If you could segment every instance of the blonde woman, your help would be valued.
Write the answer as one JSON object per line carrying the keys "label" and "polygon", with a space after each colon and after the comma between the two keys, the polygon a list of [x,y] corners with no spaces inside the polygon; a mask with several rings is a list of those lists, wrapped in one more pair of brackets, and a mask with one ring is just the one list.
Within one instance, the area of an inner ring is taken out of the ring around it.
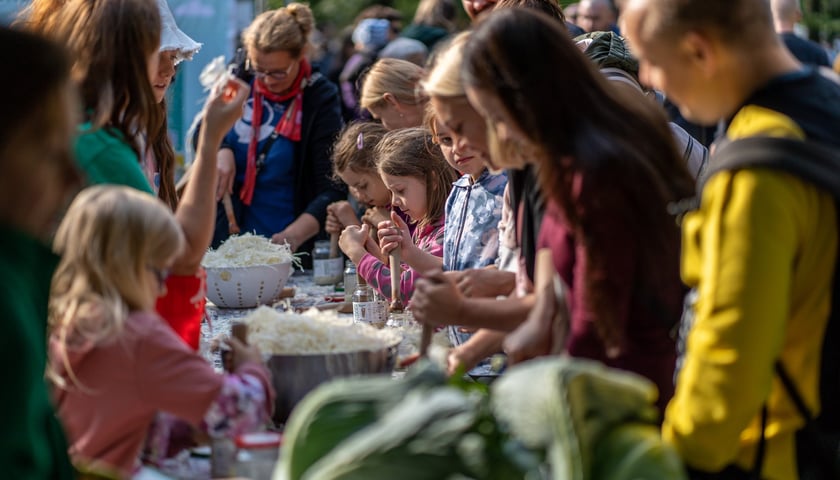
{"label": "blonde woman", "polygon": [[55,383],[54,397],[58,414],[70,439],[70,456],[78,469],[110,478],[130,478],[138,466],[138,456],[150,423],[158,410],[171,413],[214,436],[233,435],[258,429],[268,418],[273,404],[270,377],[257,349],[230,338],[234,361],[233,373],[219,376],[208,362],[188,348],[154,311],[156,299],[165,292],[165,277],[185,246],[182,230],[169,209],[159,199],[123,186],[94,186],[81,192],[71,205],[56,235],[54,248],[62,258],[53,278],[50,302],[49,378]]}
{"label": "blonde woman", "polygon": [[[279,243],[288,242],[294,250],[308,250],[311,240],[323,229],[328,205],[345,197],[346,193],[333,182],[330,149],[342,126],[341,112],[337,88],[322,75],[313,72],[306,57],[309,47],[310,36],[315,27],[315,18],[307,5],[292,2],[285,7],[260,14],[243,33],[242,38],[247,54],[246,67],[253,76],[251,98],[247,101],[244,113],[225,138],[218,153],[217,164],[219,179],[216,198],[220,201],[226,193],[232,195],[237,212],[237,221],[242,230],[255,232]],[[217,244],[229,236],[226,217],[222,214],[218,220],[213,244]]]}
{"label": "blonde woman", "polygon": [[360,101],[361,107],[369,111],[374,119],[380,120],[385,128],[390,130],[421,126],[423,122],[426,100],[418,97],[415,92],[424,72],[422,68],[408,61],[389,58],[385,58],[376,62],[364,78],[361,90]]}

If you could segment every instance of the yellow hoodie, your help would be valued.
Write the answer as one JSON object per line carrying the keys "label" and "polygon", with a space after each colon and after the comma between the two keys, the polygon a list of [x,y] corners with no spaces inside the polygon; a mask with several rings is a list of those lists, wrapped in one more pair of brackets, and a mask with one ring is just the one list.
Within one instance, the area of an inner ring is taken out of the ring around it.
{"label": "yellow hoodie", "polygon": [[[774,372],[774,363],[780,358],[810,410],[818,413],[818,386],[821,346],[830,308],[838,236],[833,196],[789,174],[761,167],[715,173],[704,186],[699,210],[688,214],[683,221],[682,279],[697,292],[694,323],[687,339],[685,359],[678,377],[675,396],[666,410],[662,436],[674,445],[690,467],[715,473],[731,463],[751,471],[761,430],[760,413],[763,404],[767,404],[766,451],[762,478],[773,480],[797,480],[794,434],[804,422]],[[725,132],[730,140],[759,135],[805,139],[807,135],[795,120],[777,111],[750,104],[739,111]]]}

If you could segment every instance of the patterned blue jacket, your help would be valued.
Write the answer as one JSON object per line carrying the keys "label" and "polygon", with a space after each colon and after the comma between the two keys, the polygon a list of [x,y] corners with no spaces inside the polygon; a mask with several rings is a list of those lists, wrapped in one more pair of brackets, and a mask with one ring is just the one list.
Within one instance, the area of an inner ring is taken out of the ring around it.
{"label": "patterned blue jacket", "polygon": [[[464,175],[455,182],[446,203],[443,251],[443,269],[447,271],[486,267],[495,263],[499,250],[499,233],[498,226],[501,219],[504,200],[504,192],[507,182],[507,174],[492,175],[486,169],[476,182],[472,183],[469,175]],[[454,346],[461,345],[469,339],[471,334],[459,331],[458,327],[453,326],[448,329],[450,340]],[[494,376],[489,361],[485,360],[469,372],[471,376]]]}
{"label": "patterned blue jacket", "polygon": [[472,184],[469,175],[464,175],[455,182],[446,203],[443,252],[443,269],[447,271],[486,267],[494,263],[498,255],[499,246],[498,225],[501,218],[504,190],[507,183],[507,177],[504,173],[494,175],[485,170],[476,182]]}

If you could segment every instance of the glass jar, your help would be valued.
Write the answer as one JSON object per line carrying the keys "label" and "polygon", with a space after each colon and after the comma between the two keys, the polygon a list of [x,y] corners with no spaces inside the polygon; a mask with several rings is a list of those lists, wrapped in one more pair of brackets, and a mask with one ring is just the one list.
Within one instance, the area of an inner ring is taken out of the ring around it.
{"label": "glass jar", "polygon": [[313,280],[316,285],[334,285],[342,280],[344,263],[341,255],[333,258],[330,257],[330,241],[324,240],[315,241],[315,245],[312,251],[313,267]]}
{"label": "glass jar", "polygon": [[282,434],[274,432],[255,432],[240,435],[236,437],[236,446],[238,450],[236,460],[235,475],[252,479],[268,479],[272,477],[279,455],[279,450],[282,443]]}
{"label": "glass jar", "polygon": [[236,447],[233,440],[225,436],[211,437],[211,477],[218,478],[228,477],[234,474],[234,464],[236,456]]}
{"label": "glass jar", "polygon": [[365,323],[380,328],[384,325],[387,319],[384,306],[384,302],[379,301],[373,288],[369,286],[361,276],[357,274],[357,284],[353,294],[353,317],[354,323]]}
{"label": "glass jar", "polygon": [[345,269],[343,275],[343,280],[345,296],[345,302],[350,303],[353,301],[353,295],[355,291],[357,282],[356,278],[357,274],[357,270],[355,265],[352,261],[348,260],[345,263]]}

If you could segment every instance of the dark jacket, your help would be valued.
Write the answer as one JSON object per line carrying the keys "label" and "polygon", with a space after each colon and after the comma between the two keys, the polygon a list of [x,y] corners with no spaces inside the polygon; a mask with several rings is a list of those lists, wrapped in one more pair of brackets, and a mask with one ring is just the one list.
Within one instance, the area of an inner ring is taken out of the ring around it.
{"label": "dark jacket", "polygon": [[[317,219],[323,231],[326,215],[326,208],[330,203],[347,198],[346,185],[332,181],[332,161],[331,156],[332,146],[343,125],[341,110],[337,87],[319,73],[313,73],[313,82],[304,90],[302,114],[301,141],[295,145],[294,162],[294,218],[308,212]],[[212,246],[216,247],[228,237],[228,222],[221,202],[218,207],[217,223]],[[238,218],[240,209],[244,207],[238,199],[238,190],[242,186],[236,183],[232,197]],[[311,250],[312,241],[304,243],[297,250],[302,252]]]}

